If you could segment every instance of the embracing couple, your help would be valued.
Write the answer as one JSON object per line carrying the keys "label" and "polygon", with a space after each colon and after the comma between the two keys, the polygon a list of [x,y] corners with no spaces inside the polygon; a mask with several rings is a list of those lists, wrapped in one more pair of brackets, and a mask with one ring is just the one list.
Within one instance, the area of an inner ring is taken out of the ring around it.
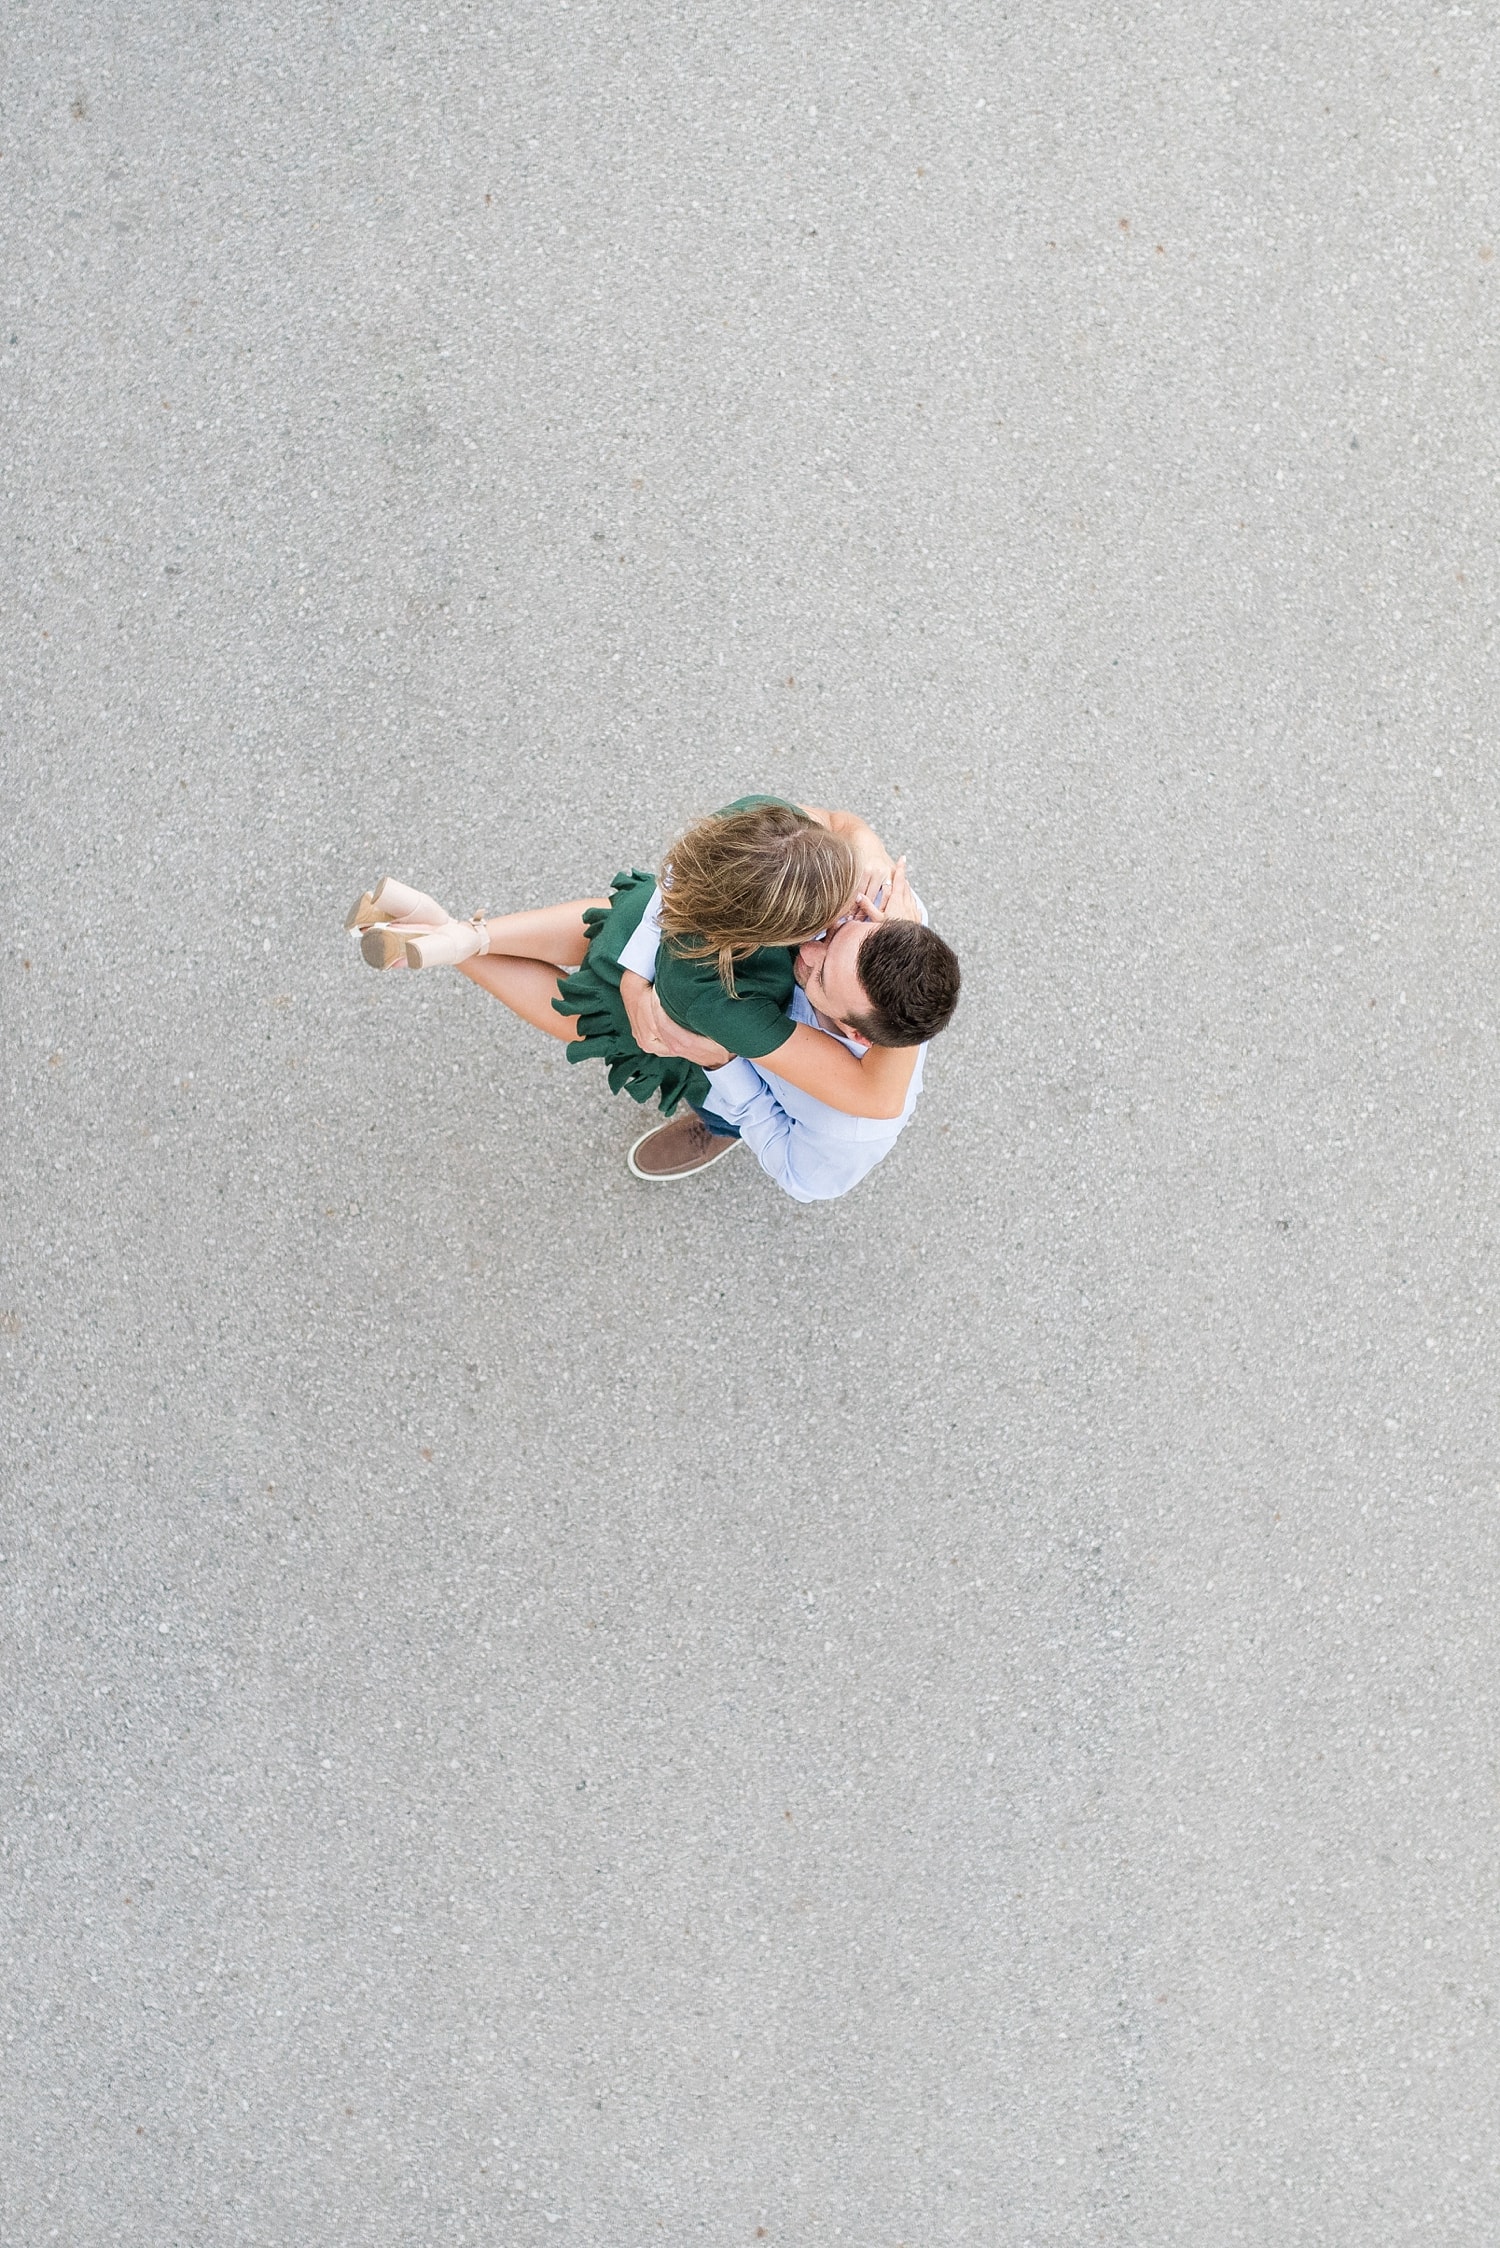
{"label": "embracing couple", "polygon": [[568,1060],[602,1059],[613,1091],[659,1102],[664,1119],[630,1149],[629,1168],[640,1179],[661,1183],[687,1177],[747,1144],[774,1182],[800,1202],[834,1198],[857,1184],[892,1146],[916,1104],[925,1043],[949,1022],[959,995],[959,964],[910,890],[904,866],[856,816],[757,794],[693,824],[668,851],[658,876],[639,870],[617,876],[610,895],[490,918],[455,919],[429,897],[388,877],[359,899],[347,919],[373,968],[453,966],[527,1022],[568,1044]]}

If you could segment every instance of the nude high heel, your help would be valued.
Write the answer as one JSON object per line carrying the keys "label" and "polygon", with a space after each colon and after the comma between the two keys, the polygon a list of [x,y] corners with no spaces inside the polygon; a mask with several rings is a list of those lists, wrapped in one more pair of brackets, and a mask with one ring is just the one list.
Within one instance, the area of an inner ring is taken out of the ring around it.
{"label": "nude high heel", "polygon": [[406,966],[406,941],[415,934],[440,928],[451,918],[437,900],[390,877],[383,877],[374,890],[362,893],[346,919],[345,929],[361,932],[361,954],[366,963],[379,971]]}
{"label": "nude high heel", "polygon": [[462,921],[450,919],[437,929],[408,936],[404,946],[406,965],[411,969],[458,965],[469,959],[489,953],[489,932],[487,920],[477,912],[470,920]]}
{"label": "nude high heel", "polygon": [[378,924],[399,920],[408,920],[427,927],[440,926],[448,917],[446,910],[429,896],[388,876],[379,881],[374,890],[363,892],[346,918],[345,927],[347,931],[363,931]]}
{"label": "nude high heel", "polygon": [[422,924],[404,921],[390,924],[381,924],[365,929],[361,937],[360,950],[365,963],[378,971],[407,966],[406,954],[408,941]]}

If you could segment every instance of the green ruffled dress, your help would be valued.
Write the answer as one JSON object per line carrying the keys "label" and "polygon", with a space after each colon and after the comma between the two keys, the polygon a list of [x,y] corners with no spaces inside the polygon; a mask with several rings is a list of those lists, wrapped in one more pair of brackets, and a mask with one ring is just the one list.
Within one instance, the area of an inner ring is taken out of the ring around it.
{"label": "green ruffled dress", "polygon": [[[566,1046],[568,1061],[605,1060],[611,1092],[625,1091],[640,1104],[659,1097],[662,1114],[670,1117],[682,1101],[701,1106],[710,1089],[704,1069],[681,1058],[648,1055],[636,1044],[622,998],[620,955],[640,924],[656,885],[655,874],[637,869],[615,875],[609,906],[584,909],[590,940],[583,964],[559,980],[556,1011],[577,1018],[580,1035]],[[682,1027],[712,1039],[732,1053],[761,1058],[785,1043],[795,1027],[788,1012],[795,982],[791,949],[766,946],[735,965],[736,997],[725,991],[713,961],[683,960],[664,937],[657,955],[656,991],[664,1010]],[[753,795],[725,808],[734,811],[781,799]]]}
{"label": "green ruffled dress", "polygon": [[596,1058],[607,1062],[610,1092],[626,1091],[640,1104],[659,1096],[663,1115],[671,1116],[683,1100],[700,1106],[710,1090],[704,1070],[682,1058],[647,1055],[636,1045],[621,993],[620,953],[638,927],[656,886],[655,874],[637,869],[615,875],[608,907],[586,907],[583,919],[591,937],[581,966],[560,979],[554,1005],[559,1013],[577,1017],[579,1036],[567,1044],[566,1055],[570,1064]]}

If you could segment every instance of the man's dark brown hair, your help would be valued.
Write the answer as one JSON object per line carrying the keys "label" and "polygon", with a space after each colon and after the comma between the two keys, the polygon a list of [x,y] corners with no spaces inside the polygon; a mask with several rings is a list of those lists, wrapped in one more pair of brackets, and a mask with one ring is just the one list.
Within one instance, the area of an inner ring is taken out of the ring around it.
{"label": "man's dark brown hair", "polygon": [[858,977],[870,1003],[865,1014],[847,1017],[849,1027],[870,1044],[895,1047],[923,1044],[947,1026],[957,1005],[960,988],[959,964],[951,947],[929,927],[905,921],[884,923],[865,938],[858,951]]}

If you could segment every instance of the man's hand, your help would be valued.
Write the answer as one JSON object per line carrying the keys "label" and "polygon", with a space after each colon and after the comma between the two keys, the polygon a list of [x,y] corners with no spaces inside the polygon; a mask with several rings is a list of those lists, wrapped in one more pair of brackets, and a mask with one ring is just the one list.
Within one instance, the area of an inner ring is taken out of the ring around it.
{"label": "man's hand", "polygon": [[684,1030],[666,1014],[651,983],[627,969],[621,976],[621,994],[636,1043],[646,1053],[658,1056],[687,1059],[706,1069],[721,1067],[731,1058],[727,1050],[713,1041]]}
{"label": "man's hand", "polygon": [[902,920],[920,922],[921,914],[907,880],[905,855],[889,871],[888,879],[884,884],[873,875],[869,876],[855,895],[850,917],[877,923]]}

